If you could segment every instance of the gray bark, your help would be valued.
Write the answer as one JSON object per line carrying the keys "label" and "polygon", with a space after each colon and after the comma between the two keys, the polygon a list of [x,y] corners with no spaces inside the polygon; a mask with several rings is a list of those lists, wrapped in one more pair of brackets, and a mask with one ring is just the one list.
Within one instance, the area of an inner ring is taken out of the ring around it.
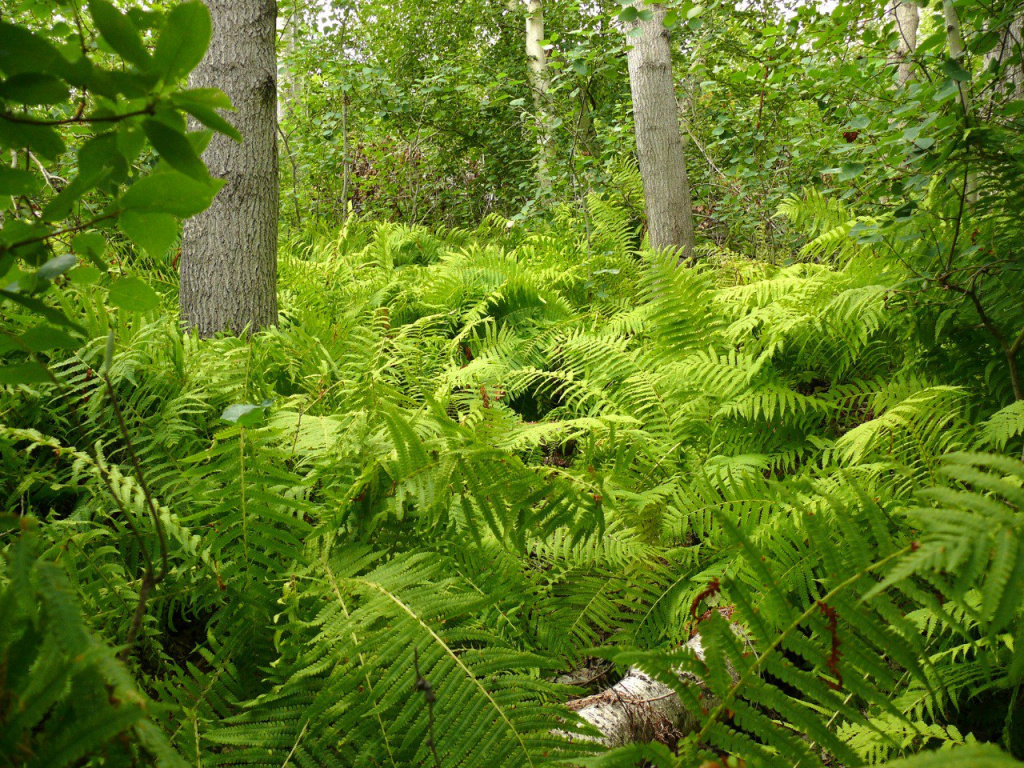
{"label": "gray bark", "polygon": [[999,42],[994,49],[985,55],[984,61],[986,68],[993,66],[993,62],[997,62],[999,69],[999,78],[1003,89],[1010,98],[1021,98],[1024,94],[1024,55],[1015,63],[1006,63],[1020,51],[1024,40],[1024,16],[1016,16],[1010,24],[1002,31]]}
{"label": "gray bark", "polygon": [[912,57],[917,47],[917,35],[919,24],[919,13],[918,6],[911,0],[892,0],[887,11],[893,18],[896,31],[899,36],[898,46],[893,58],[893,62],[897,67],[897,80],[900,87],[905,86],[912,76]]}
{"label": "gray bark", "polygon": [[283,33],[285,43],[286,55],[279,63],[277,113],[278,123],[282,122],[287,115],[294,110],[299,101],[301,90],[301,85],[298,74],[292,68],[292,64],[296,51],[296,41],[300,10],[298,7],[293,7],[291,14],[288,18]]}
{"label": "gray bark", "polygon": [[674,248],[685,258],[691,258],[694,246],[694,234],[692,206],[675,94],[671,57],[670,36],[663,23],[666,15],[664,5],[646,5],[643,0],[635,0],[634,5],[638,11],[654,13],[650,20],[638,19],[629,26],[639,30],[638,36],[629,38],[628,65],[634,113],[637,153],[644,190],[650,245],[654,249]]}
{"label": "gray bark", "polygon": [[597,137],[593,119],[592,106],[592,96],[589,91],[589,84],[579,89],[579,103],[577,114],[574,140],[577,146],[577,151],[588,156],[594,154]]}
{"label": "gray bark", "polygon": [[202,156],[212,175],[226,182],[208,210],[185,223],[182,244],[180,304],[183,327],[196,330],[204,338],[224,330],[253,332],[277,322],[277,239],[279,204],[276,105],[276,0],[205,0],[213,19],[213,38],[207,55],[189,79],[191,88],[218,87],[230,97],[237,110],[229,116],[244,138],[240,144],[217,134]]}

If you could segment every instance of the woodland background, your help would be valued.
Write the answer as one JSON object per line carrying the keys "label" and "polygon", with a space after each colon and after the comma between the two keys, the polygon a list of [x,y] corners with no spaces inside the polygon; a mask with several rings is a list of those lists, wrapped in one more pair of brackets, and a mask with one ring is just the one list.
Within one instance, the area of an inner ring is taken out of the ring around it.
{"label": "woodland background", "polygon": [[1012,768],[1024,761],[1024,259],[1024,64],[1020,48],[1024,7],[1014,0],[810,3],[331,0],[168,2],[4,0],[0,27],[0,766],[637,766],[863,766]]}

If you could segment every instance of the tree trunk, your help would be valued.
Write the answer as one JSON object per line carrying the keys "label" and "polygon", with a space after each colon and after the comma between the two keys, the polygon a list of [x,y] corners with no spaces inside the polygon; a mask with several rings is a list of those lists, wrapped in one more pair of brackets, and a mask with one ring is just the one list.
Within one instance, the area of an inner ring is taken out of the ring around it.
{"label": "tree trunk", "polygon": [[952,59],[960,60],[964,55],[965,51],[960,22],[953,0],[943,0],[943,14],[948,46],[949,50],[949,54]]}
{"label": "tree trunk", "polygon": [[289,113],[294,110],[299,101],[301,90],[301,85],[298,74],[293,68],[293,63],[296,50],[297,27],[299,22],[301,10],[295,2],[283,32],[286,54],[283,61],[279,62],[277,113],[278,123],[282,122]]}
{"label": "tree trunk", "polygon": [[911,59],[917,48],[917,33],[919,25],[919,11],[917,5],[911,0],[892,0],[889,6],[888,13],[893,17],[897,34],[899,35],[899,41],[896,53],[893,57],[893,62],[897,67],[897,81],[900,87],[904,87],[911,78],[913,63]]}
{"label": "tree trunk", "polygon": [[639,36],[627,39],[632,45],[628,53],[628,65],[634,113],[638,161],[643,183],[650,244],[654,249],[675,248],[683,258],[691,258],[694,246],[694,234],[692,206],[674,87],[669,33],[663,24],[667,12],[663,5],[645,5],[644,0],[635,0],[634,7],[641,12],[654,14],[650,21],[639,18],[629,26],[639,30]]}
{"label": "tree trunk", "polygon": [[551,176],[551,163],[550,124],[547,101],[550,87],[550,80],[546,52],[542,42],[545,38],[543,10],[541,0],[527,0],[526,30],[526,52],[529,66],[530,84],[534,103],[536,128],[538,133],[538,161],[537,176],[540,187],[544,189],[550,188]]}
{"label": "tree trunk", "polygon": [[575,131],[574,140],[578,152],[585,155],[591,156],[595,154],[595,147],[597,139],[597,135],[593,119],[593,97],[590,91],[591,82],[579,88],[579,104],[575,121]]}
{"label": "tree trunk", "polygon": [[276,109],[276,0],[206,0],[213,20],[213,38],[206,57],[190,78],[191,88],[220,87],[234,103],[233,123],[245,138],[240,144],[217,134],[202,156],[213,176],[227,181],[208,210],[185,223],[182,241],[180,304],[183,327],[196,330],[204,338],[224,330],[253,332],[277,322],[276,272],[279,201]]}
{"label": "tree trunk", "polygon": [[999,66],[999,77],[1003,89],[1009,98],[1021,98],[1024,94],[1024,54],[1020,55],[1020,60],[1012,64],[1006,63],[1019,52],[1024,41],[1024,16],[1016,16],[1011,23],[1001,31],[999,42],[994,49],[985,55],[984,60],[985,67]]}

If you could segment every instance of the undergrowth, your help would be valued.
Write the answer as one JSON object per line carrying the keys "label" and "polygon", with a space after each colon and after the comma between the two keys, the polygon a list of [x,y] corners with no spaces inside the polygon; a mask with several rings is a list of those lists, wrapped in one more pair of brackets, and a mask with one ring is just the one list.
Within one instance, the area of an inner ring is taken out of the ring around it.
{"label": "undergrowth", "polygon": [[[572,210],[530,230],[493,216],[474,231],[443,231],[358,220],[290,235],[281,249],[281,327],[254,336],[201,342],[178,331],[170,268],[150,265],[155,284],[167,277],[163,311],[117,315],[98,292],[68,286],[60,296],[95,341],[56,365],[57,383],[0,389],[0,502],[9,519],[0,584],[0,765],[474,766],[698,764],[731,756],[764,766],[864,765],[924,754],[912,765],[1015,765],[991,743],[1024,757],[1024,605],[1024,413],[991,361],[936,333],[928,308],[905,311],[905,264],[847,236],[856,223],[811,197],[788,200],[785,212],[813,238],[800,256],[774,264],[707,247],[694,267],[680,267],[671,255],[641,250],[634,211],[595,196],[584,224]],[[585,692],[556,680],[599,657],[643,668],[673,686],[700,722],[677,743],[603,751],[565,705]],[[708,650],[703,660],[679,649],[697,631]],[[677,675],[682,669],[703,680],[714,704]],[[8,309],[11,324],[33,322]]]}

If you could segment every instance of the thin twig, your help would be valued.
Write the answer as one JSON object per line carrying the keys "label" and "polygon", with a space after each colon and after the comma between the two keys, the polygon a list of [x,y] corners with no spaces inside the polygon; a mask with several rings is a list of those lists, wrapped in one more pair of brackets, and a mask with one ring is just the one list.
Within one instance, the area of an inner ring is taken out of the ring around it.
{"label": "thin twig", "polygon": [[434,716],[434,704],[436,700],[436,695],[433,690],[431,684],[421,675],[419,666],[418,653],[418,648],[414,648],[414,667],[416,678],[415,689],[423,692],[428,706],[429,735],[426,743],[430,749],[436,768],[442,768],[442,764],[439,757],[436,747]]}
{"label": "thin twig", "polygon": [[109,376],[109,370],[103,370],[102,377],[134,470],[148,507],[159,542],[161,558],[161,573],[156,575],[152,560],[147,557],[147,564],[140,588],[139,598],[126,641],[126,649],[133,645],[140,629],[145,613],[146,604],[152,591],[168,574],[168,554],[166,538],[162,524],[139,461]]}

